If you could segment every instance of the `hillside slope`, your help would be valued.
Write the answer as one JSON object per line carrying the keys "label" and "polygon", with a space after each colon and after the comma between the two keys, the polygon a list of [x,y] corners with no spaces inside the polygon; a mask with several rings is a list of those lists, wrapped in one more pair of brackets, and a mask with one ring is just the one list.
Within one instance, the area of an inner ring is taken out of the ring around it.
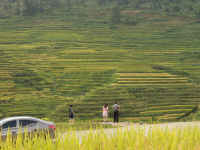
{"label": "hillside slope", "polygon": [[[30,18],[20,19],[1,19],[0,32],[0,74],[1,72],[0,82],[1,118],[5,117],[19,115],[27,115],[39,117],[50,117],[58,122],[67,119],[68,113],[68,106],[74,103],[74,109],[80,119],[101,118],[101,108],[106,101],[110,106],[117,100],[122,107],[120,117],[133,120],[135,119],[148,120],[153,116],[161,120],[171,120],[182,117],[196,110],[196,107],[199,103],[199,86],[200,80],[199,75],[199,47],[200,33],[198,19],[189,19],[173,17],[168,16],[164,17],[152,14],[142,10],[139,12],[121,12],[122,16],[121,21],[114,24],[110,24],[110,17],[95,15],[91,16],[83,15],[73,15],[66,17],[61,17],[58,15],[47,14],[43,16],[38,14]],[[127,23],[125,18],[131,18],[138,21],[134,23]],[[65,12],[69,14],[72,12]]]}

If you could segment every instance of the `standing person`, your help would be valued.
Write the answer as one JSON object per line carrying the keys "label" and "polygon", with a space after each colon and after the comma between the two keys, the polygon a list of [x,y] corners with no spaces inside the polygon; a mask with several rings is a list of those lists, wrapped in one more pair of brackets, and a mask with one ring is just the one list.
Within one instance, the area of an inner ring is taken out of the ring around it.
{"label": "standing person", "polygon": [[102,116],[103,115],[104,122],[107,122],[108,111],[108,107],[106,102],[105,105],[104,105],[102,110],[103,112]]}
{"label": "standing person", "polygon": [[119,111],[118,111],[120,108],[119,104],[118,106],[116,101],[115,103],[112,107],[113,110],[114,108],[114,124],[116,120],[117,122],[118,124]]}
{"label": "standing person", "polygon": [[70,123],[71,125],[71,119],[73,119],[73,125],[74,123],[74,114],[77,114],[75,113],[74,113],[72,108],[73,106],[74,105],[70,105],[69,112]]}

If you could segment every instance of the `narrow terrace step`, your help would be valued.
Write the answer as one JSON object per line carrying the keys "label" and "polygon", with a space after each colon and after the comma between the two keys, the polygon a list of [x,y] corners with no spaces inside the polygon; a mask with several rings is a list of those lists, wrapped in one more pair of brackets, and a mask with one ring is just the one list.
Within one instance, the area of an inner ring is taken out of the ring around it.
{"label": "narrow terrace step", "polygon": [[176,80],[178,81],[174,80],[176,81],[172,80],[171,81],[169,80],[164,80],[166,81],[163,80],[161,81],[117,81],[120,83],[127,83],[125,84],[130,83],[132,83],[130,84],[137,83],[135,84],[142,82],[144,82],[148,83],[148,82],[152,83],[156,82],[161,83],[159,82],[172,83],[176,82],[174,83],[179,82],[177,83],[182,82],[188,82],[188,80]]}
{"label": "narrow terrace step", "polygon": [[193,83],[184,83],[180,84],[182,83],[172,84],[168,83],[170,84],[111,84],[109,85],[116,86],[130,86],[143,85],[193,85]]}
{"label": "narrow terrace step", "polygon": [[155,77],[149,78],[143,78],[137,77],[139,78],[117,78],[115,79],[122,80],[178,80],[189,79],[187,78],[180,78],[182,77],[178,78],[170,78],[172,77],[166,78],[153,78]]}
{"label": "narrow terrace step", "polygon": [[140,76],[138,77],[145,76],[179,76],[177,75],[173,75],[166,73],[115,73],[115,75],[124,76]]}

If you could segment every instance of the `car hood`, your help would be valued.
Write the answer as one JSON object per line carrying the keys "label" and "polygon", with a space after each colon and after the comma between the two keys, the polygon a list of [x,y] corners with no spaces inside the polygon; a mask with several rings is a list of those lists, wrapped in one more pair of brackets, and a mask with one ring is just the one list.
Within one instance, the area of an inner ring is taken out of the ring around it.
{"label": "car hood", "polygon": [[54,122],[48,121],[45,122],[49,124],[54,124]]}

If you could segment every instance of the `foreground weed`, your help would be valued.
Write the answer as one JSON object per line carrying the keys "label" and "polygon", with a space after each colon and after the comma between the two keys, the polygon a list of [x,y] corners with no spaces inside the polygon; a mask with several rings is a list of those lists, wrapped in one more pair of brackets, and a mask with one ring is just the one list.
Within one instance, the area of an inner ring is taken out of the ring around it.
{"label": "foreground weed", "polygon": [[9,132],[8,133],[6,142],[1,141],[1,148],[5,150],[58,150],[66,150],[64,149],[73,150],[71,149],[82,150],[90,149],[93,150],[129,150],[156,150],[160,149],[165,150],[174,149],[187,150],[200,149],[200,130],[197,124],[194,126],[189,125],[183,128],[178,126],[170,129],[168,126],[162,128],[158,125],[148,126],[131,126],[123,128],[112,129],[108,129],[104,130],[103,127],[94,129],[91,126],[90,130],[80,131],[78,132],[71,128],[64,133],[56,132],[56,136],[53,141],[48,134],[45,138],[39,138],[36,136],[29,135],[26,132],[23,137],[20,133],[15,140]]}

